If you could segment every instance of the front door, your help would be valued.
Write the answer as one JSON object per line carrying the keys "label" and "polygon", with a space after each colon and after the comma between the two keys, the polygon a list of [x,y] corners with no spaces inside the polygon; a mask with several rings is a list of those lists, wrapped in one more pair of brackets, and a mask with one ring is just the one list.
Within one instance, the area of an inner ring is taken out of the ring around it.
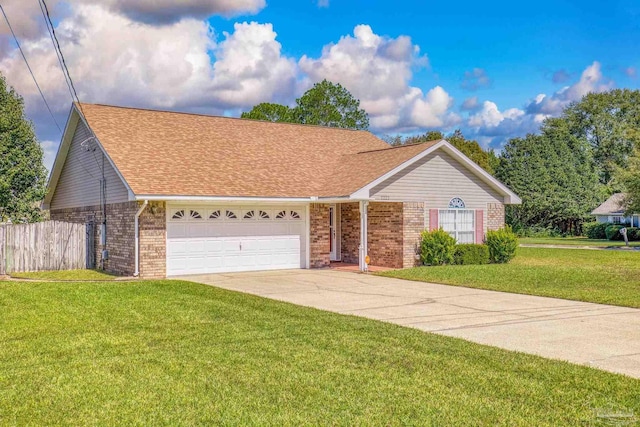
{"label": "front door", "polygon": [[329,237],[330,261],[338,261],[337,246],[337,226],[336,205],[331,205],[329,209]]}

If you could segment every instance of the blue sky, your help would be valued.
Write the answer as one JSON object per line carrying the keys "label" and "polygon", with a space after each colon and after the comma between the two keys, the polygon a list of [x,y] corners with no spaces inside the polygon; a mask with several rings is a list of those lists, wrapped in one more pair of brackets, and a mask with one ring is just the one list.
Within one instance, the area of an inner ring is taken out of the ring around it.
{"label": "blue sky", "polygon": [[[237,115],[259,102],[291,103],[315,82],[325,78],[341,83],[359,98],[371,116],[372,131],[380,135],[409,134],[435,129],[450,132],[457,128],[484,144],[498,149],[508,138],[535,131],[544,118],[560,114],[564,106],[589,92],[620,88],[639,88],[640,2],[628,0],[603,2],[588,1],[488,2],[364,1],[318,0],[285,1],[245,0],[194,0],[180,4],[167,0],[151,2],[128,0],[49,0],[64,54],[83,101],[232,115]],[[56,62],[37,8],[19,0],[9,0],[5,8],[58,120],[64,123],[71,100]],[[4,27],[0,27],[0,71],[25,98],[28,113],[34,122],[50,163],[60,138]]]}

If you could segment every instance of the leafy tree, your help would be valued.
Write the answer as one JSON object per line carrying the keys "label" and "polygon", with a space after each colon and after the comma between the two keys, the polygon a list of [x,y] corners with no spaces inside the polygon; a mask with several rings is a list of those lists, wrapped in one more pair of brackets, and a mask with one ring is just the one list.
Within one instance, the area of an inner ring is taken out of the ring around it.
{"label": "leafy tree", "polygon": [[310,89],[300,98],[296,102],[295,114],[298,116],[301,123],[308,124],[353,129],[366,130],[369,126],[369,119],[368,114],[364,110],[360,108],[360,101],[354,98],[350,92],[339,84],[335,84],[324,79],[322,82],[316,84]]}
{"label": "leafy tree", "polygon": [[624,201],[627,215],[640,213],[640,148],[636,148],[634,156],[630,157],[628,162],[629,164],[627,169],[619,169],[617,175],[620,181],[624,186],[626,195]]}
{"label": "leafy tree", "polygon": [[602,188],[599,183],[597,169],[590,147],[586,141],[573,135],[563,119],[549,119],[545,122],[542,135],[528,135],[524,138],[512,138],[505,146],[495,175],[523,199],[522,205],[507,206],[507,221],[517,232],[529,227],[537,227],[558,229],[565,233],[579,233],[582,223],[590,219],[590,211],[599,203]]}
{"label": "leafy tree", "polygon": [[369,128],[369,118],[367,112],[360,108],[360,102],[349,91],[339,84],[335,84],[326,80],[316,84],[298,99],[294,108],[290,108],[279,104],[267,103],[258,104],[249,111],[242,113],[241,118],[265,120],[276,122],[285,122],[364,130]]}
{"label": "leafy tree", "polygon": [[611,186],[610,192],[619,191],[614,180],[616,168],[620,167],[625,168],[636,144],[640,142],[640,90],[620,89],[602,93],[589,93],[578,102],[572,104],[564,110],[561,119],[566,122],[570,132],[573,136],[585,139],[593,149],[593,157],[600,171],[600,182]]}
{"label": "leafy tree", "polygon": [[25,116],[23,100],[12,88],[7,86],[5,78],[0,75],[0,209],[0,219],[5,220],[10,219],[14,222],[37,221],[42,217],[39,205],[45,193],[46,170],[43,164],[43,151],[35,136],[32,124]]}
{"label": "leafy tree", "polygon": [[241,118],[270,121],[273,122],[295,122],[293,109],[283,105],[272,103],[260,103],[252,108],[249,112],[244,112],[241,114]]}

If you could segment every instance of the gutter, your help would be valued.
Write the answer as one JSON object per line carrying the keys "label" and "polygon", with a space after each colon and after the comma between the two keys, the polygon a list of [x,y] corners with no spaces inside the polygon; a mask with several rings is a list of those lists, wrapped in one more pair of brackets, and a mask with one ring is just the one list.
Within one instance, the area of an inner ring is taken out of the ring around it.
{"label": "gutter", "polygon": [[142,213],[148,205],[148,200],[144,200],[143,204],[136,213],[134,221],[135,235],[135,269],[134,276],[137,277],[139,276],[140,253],[139,242],[140,237],[139,222],[139,218]]}

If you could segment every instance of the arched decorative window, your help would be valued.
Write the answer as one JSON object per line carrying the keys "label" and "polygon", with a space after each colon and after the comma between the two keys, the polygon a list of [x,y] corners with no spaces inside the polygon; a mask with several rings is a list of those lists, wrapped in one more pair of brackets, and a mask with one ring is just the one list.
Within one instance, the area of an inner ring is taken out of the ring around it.
{"label": "arched decorative window", "polygon": [[276,215],[276,219],[286,219],[287,213],[286,211],[281,211]]}
{"label": "arched decorative window", "polygon": [[194,210],[190,210],[190,219],[202,219],[202,217],[200,213]]}
{"label": "arched decorative window", "polygon": [[451,209],[463,209],[466,207],[465,203],[461,198],[457,197],[450,199],[450,201],[448,207]]}
{"label": "arched decorative window", "polygon": [[219,210],[215,210],[217,211],[213,211],[209,216],[209,219],[216,220],[214,219],[219,219],[221,215],[221,211]]}
{"label": "arched decorative window", "polygon": [[185,218],[185,211],[183,210],[178,210],[172,215],[172,219],[175,220],[181,220]]}
{"label": "arched decorative window", "polygon": [[246,212],[243,218],[246,219],[253,219],[255,217],[255,213],[252,209],[251,211]]}
{"label": "arched decorative window", "polygon": [[259,218],[262,219],[270,219],[270,217],[268,213],[264,211],[260,210],[262,211],[259,211]]}
{"label": "arched decorative window", "polygon": [[291,211],[290,214],[291,219],[300,219],[300,215],[295,211]]}
{"label": "arched decorative window", "polygon": [[237,219],[237,217],[235,213],[229,210],[226,210],[226,214],[225,214],[227,219]]}

